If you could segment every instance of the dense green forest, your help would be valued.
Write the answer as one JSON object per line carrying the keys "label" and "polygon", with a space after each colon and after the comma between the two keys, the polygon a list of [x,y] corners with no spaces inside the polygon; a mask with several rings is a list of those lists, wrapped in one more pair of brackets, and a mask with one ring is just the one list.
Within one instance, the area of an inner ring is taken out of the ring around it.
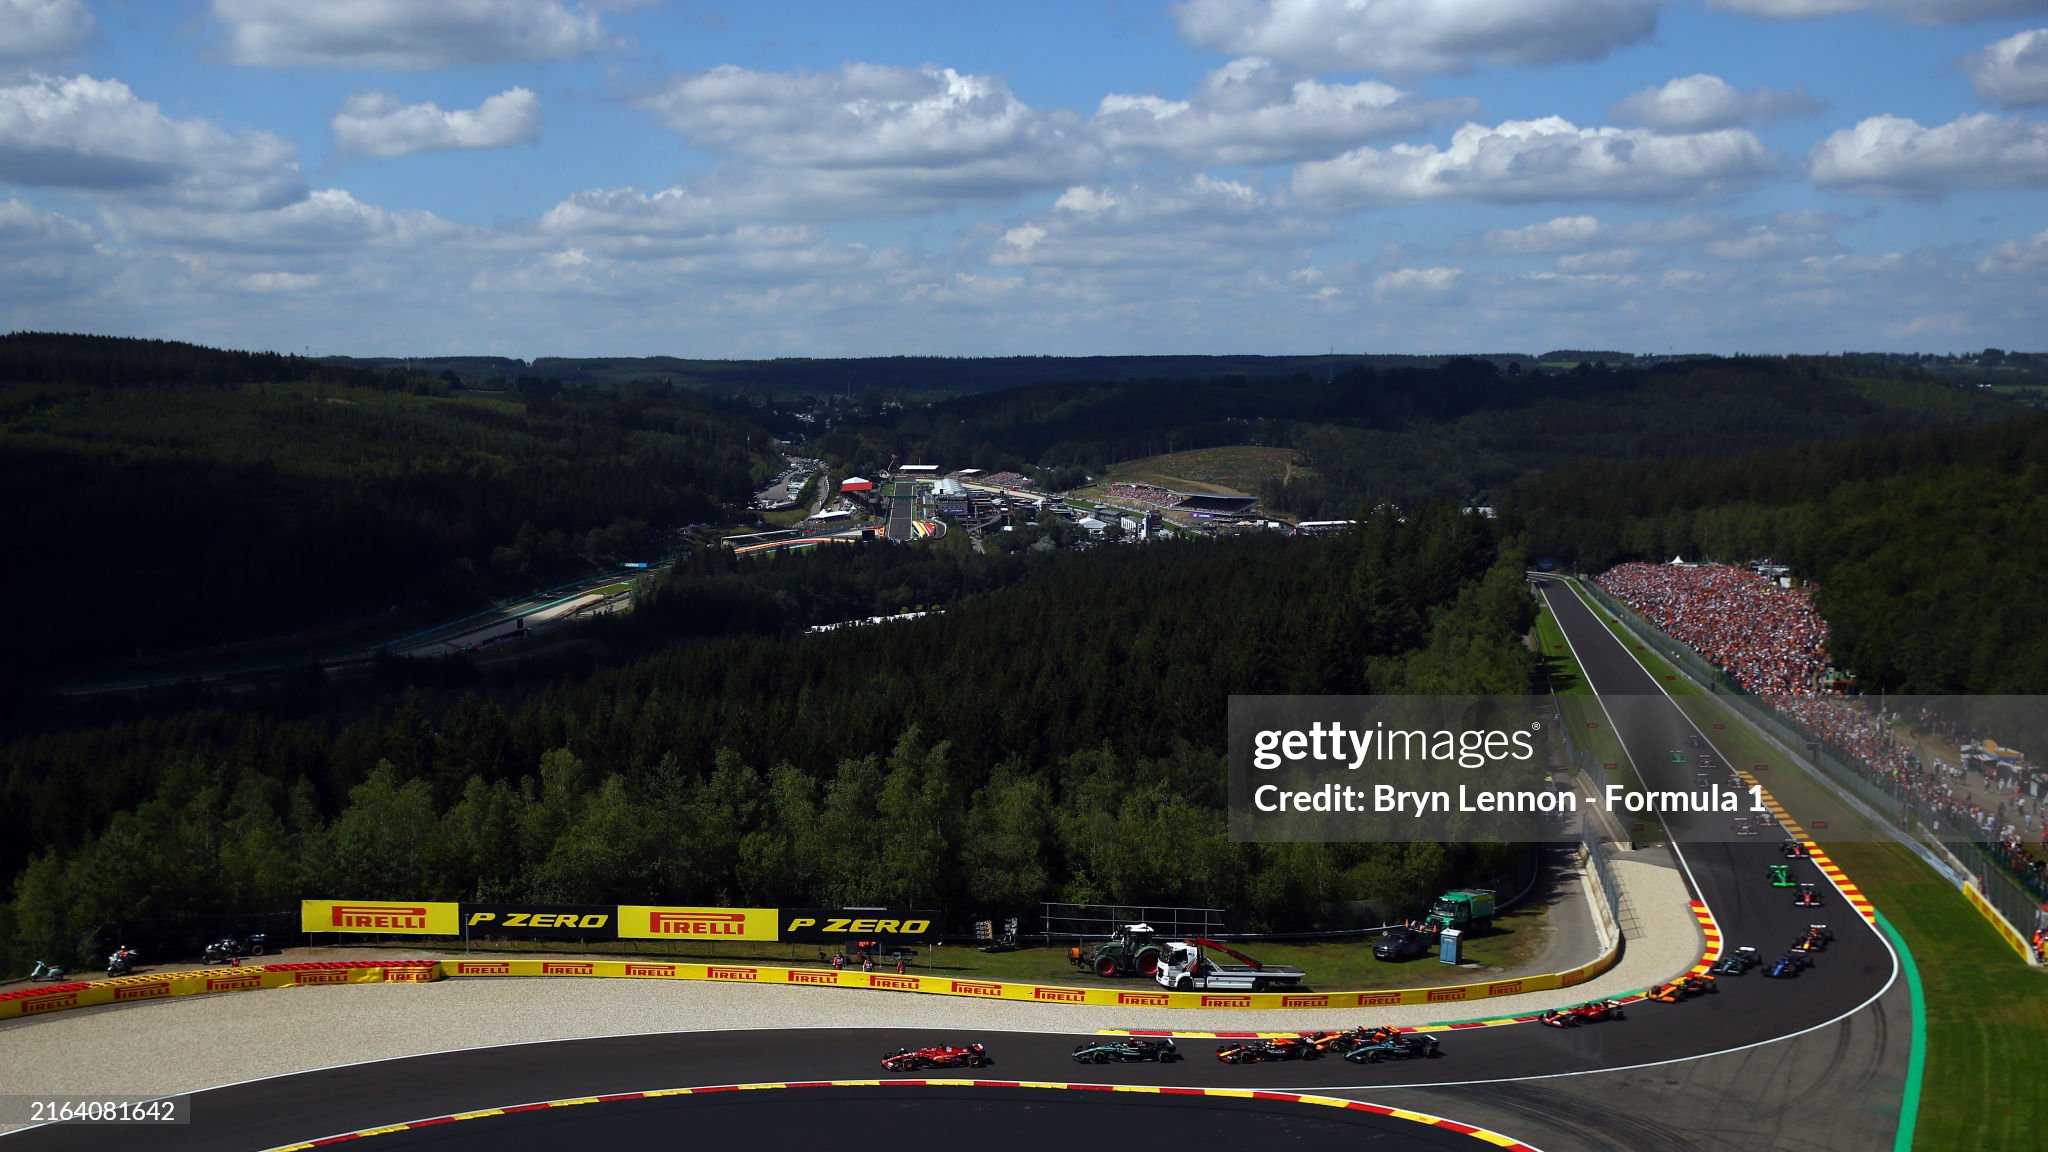
{"label": "dense green forest", "polygon": [[1675,554],[1738,561],[1770,555],[1818,583],[1817,603],[1832,626],[1831,651],[1868,689],[1933,694],[2048,693],[2048,534],[2048,416],[2031,415],[1992,427],[1925,431],[1830,444],[1808,444],[1668,467],[1644,463],[1590,461],[1554,469],[1509,486],[1502,494],[1502,521],[1537,555],[1595,572],[1620,559],[1663,559]]}
{"label": "dense green forest", "polygon": [[1358,368],[1329,378],[1223,378],[1050,385],[966,396],[844,425],[817,439],[817,451],[859,472],[901,458],[980,468],[1038,467],[1099,472],[1111,462],[1191,449],[1251,443],[1296,448],[1304,469],[1260,493],[1271,508],[1305,518],[1350,517],[1364,506],[1472,496],[1538,469],[1577,460],[1670,460],[1717,453],[1736,443],[1753,447],[1871,435],[1932,424],[1972,423],[2005,418],[2016,410],[2003,399],[1897,368],[1888,375],[1849,375],[1847,360],[1752,358],[1678,361],[1644,369],[1530,373],[1477,358],[1456,358],[1435,367]]}
{"label": "dense green forest", "polygon": [[[884,396],[932,398],[1045,385],[1117,381],[1232,377],[1285,378],[1300,374],[1319,378],[1359,366],[1395,367],[1433,366],[1451,358],[1443,356],[1329,354],[1300,356],[1085,356],[794,358],[763,360],[704,360],[675,357],[541,357],[531,363],[495,357],[360,358],[328,357],[322,362],[349,367],[451,374],[468,384],[501,384],[525,375],[558,380],[568,385],[614,386],[638,381],[663,380],[681,387],[749,397]],[[1496,363],[1533,366],[1533,359],[1520,353],[1485,356]]]}
{"label": "dense green forest", "polygon": [[[20,868],[3,932],[11,954],[70,952],[113,924],[194,922],[208,913],[286,907],[304,895],[492,897],[580,900],[915,904],[994,914],[1052,897],[1233,905],[1244,926],[1311,926],[1330,899],[1415,900],[1442,883],[1496,873],[1512,849],[1423,845],[1242,845],[1229,842],[1222,808],[1224,699],[1230,692],[1387,691],[1524,692],[1530,673],[1522,637],[1531,615],[1518,556],[1498,554],[1482,521],[1442,507],[1325,540],[1259,538],[1102,549],[1044,566],[1022,559],[1007,587],[966,598],[922,621],[804,636],[771,621],[752,634],[707,637],[535,690],[412,694],[395,706],[287,720],[268,708],[213,708],[34,736],[6,746],[5,870]],[[863,565],[900,563],[881,546],[788,557],[790,583],[857,586]],[[671,596],[722,578],[709,558]],[[856,574],[805,573],[808,566],[842,565]]]}
{"label": "dense green forest", "polygon": [[449,614],[626,560],[652,560],[673,547],[673,529],[744,505],[765,465],[767,440],[747,419],[747,408],[654,384],[607,391],[543,390],[501,398],[437,395],[448,386],[430,377],[321,366],[296,358],[223,352],[152,341],[18,335],[0,338],[0,503],[8,508],[9,545],[0,583],[10,603],[36,606],[12,620],[0,681],[45,680],[119,658],[385,619]]}

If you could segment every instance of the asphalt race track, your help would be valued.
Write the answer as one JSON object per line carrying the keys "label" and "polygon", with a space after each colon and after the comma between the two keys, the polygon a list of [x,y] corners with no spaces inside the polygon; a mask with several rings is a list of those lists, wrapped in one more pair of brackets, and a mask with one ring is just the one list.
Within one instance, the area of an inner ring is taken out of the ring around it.
{"label": "asphalt race track", "polygon": [[[1804,1046],[1825,1066],[1828,1046],[1854,1043],[1880,1056],[1901,1042],[1878,1008],[1858,1013],[1893,985],[1896,961],[1885,941],[1834,893],[1811,860],[1792,860],[1793,879],[1821,883],[1829,904],[1819,910],[1793,908],[1790,892],[1768,886],[1767,865],[1782,862],[1780,832],[1741,842],[1693,839],[1687,820],[1724,820],[1699,814],[1670,820],[1691,883],[1718,921],[1727,948],[1754,944],[1768,959],[1783,951],[1809,923],[1824,919],[1837,936],[1809,973],[1792,980],[1723,976],[1719,993],[1676,1004],[1632,1003],[1626,1020],[1566,1030],[1528,1024],[1440,1034],[1442,1058],[1361,1066],[1341,1059],[1228,1067],[1213,1059],[1215,1041],[1181,1040],[1185,1060],[1172,1064],[1078,1065],[1069,1057],[1077,1036],[1057,1034],[934,1035],[928,1031],[755,1031],[628,1036],[453,1052],[346,1067],[216,1089],[192,1097],[192,1124],[158,1129],[45,1127],[0,1140],[3,1152],[85,1148],[262,1149],[380,1125],[546,1100],[719,1084],[878,1078],[880,1056],[898,1047],[981,1040],[995,1060],[977,1079],[1231,1087],[1341,1094],[1384,1103],[1386,1090],[1457,1086],[1449,1091],[1396,1093],[1410,1106],[1542,1144],[1514,1124],[1519,1100],[1531,1116],[1548,1111],[1526,1101],[1546,1100],[1591,1134],[1603,1131],[1602,1109],[1555,1087],[1572,1081],[1549,1079],[1528,1090],[1519,1081],[1587,1073],[1610,1086],[1636,1076],[1679,1084],[1672,1062],[1711,1058],[1701,1068],[1734,1068],[1721,1085],[1695,1094],[1723,1100],[1741,1092],[1753,1063]],[[903,1131],[903,1109],[914,1099],[922,1121],[909,1130],[962,1136],[983,1125],[1004,1134],[1042,1122],[1066,1139],[1173,1129],[1211,1138],[1235,1124],[1357,1123],[1353,1114],[1275,1120],[1208,1101],[1168,1104],[1159,1097],[1043,1091],[1024,1101],[945,1087],[902,1089],[741,1093],[760,1101],[706,1106],[696,1097],[572,1108],[545,1117],[467,1121],[419,1134],[379,1136],[377,1147],[627,1146],[729,1122],[757,1135],[801,1115],[815,1118],[811,1134]],[[1544,592],[1632,758],[1652,788],[1690,789],[1695,768],[1666,761],[1696,730],[1622,645],[1567,588],[1548,584]],[[1858,1148],[1897,1117],[1896,1101],[1869,1101],[1867,1077],[1792,1078],[1750,1084],[1751,1096],[1797,1091],[1812,1114],[1855,1108],[1865,1127],[1835,1143],[1821,1135],[1799,1146]],[[1403,1122],[1373,1134],[1375,1148],[1474,1147],[1469,1139]],[[1663,1138],[1625,1127],[1614,1132],[1621,1147],[1666,1148]],[[1347,1027],[1371,1020],[1318,1018],[1303,1027]],[[1675,1126],[1687,1124],[1682,1098],[1662,1118]],[[1485,1116],[1460,1113],[1459,1101],[1487,1101]],[[1190,1013],[1187,1028],[1218,1026]],[[1455,1137],[1464,1145],[1415,1143]]]}

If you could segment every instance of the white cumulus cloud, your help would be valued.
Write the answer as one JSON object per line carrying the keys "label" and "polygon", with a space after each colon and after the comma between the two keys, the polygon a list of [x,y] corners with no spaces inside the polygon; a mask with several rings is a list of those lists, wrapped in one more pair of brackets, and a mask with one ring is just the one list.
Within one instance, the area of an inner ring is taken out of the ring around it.
{"label": "white cumulus cloud", "polygon": [[1705,253],[1720,259],[1734,261],[1782,260],[1793,257],[1810,257],[1834,247],[1831,230],[1837,220],[1828,214],[1815,212],[1781,213],[1765,221],[1756,222],[1706,242],[1704,248]]}
{"label": "white cumulus cloud", "polygon": [[1496,229],[1485,232],[1481,238],[1482,247],[1489,252],[1505,254],[1543,254],[1574,251],[1591,246],[1603,235],[1602,222],[1590,215],[1551,218],[1547,221],[1511,229]]}
{"label": "white cumulus cloud", "polygon": [[138,99],[124,83],[81,75],[72,78],[40,77],[0,89],[0,181],[24,185],[93,189],[233,209],[268,207],[298,199],[306,191],[291,144],[267,132],[230,133],[201,118],[172,119],[155,104]]}
{"label": "white cumulus cloud", "polygon": [[1862,11],[1874,11],[1916,24],[1952,24],[1986,20],[2023,17],[2048,12],[2048,0],[1708,0],[1708,7],[1767,19],[1801,19],[1830,16]]}
{"label": "white cumulus cloud", "polygon": [[1833,190],[1872,195],[1939,196],[1954,188],[1987,187],[2031,187],[2048,183],[2048,126],[2017,117],[1975,112],[1943,125],[1924,127],[1915,120],[1890,115],[1874,116],[1832,134],[1813,147],[1806,162],[1814,183]]}
{"label": "white cumulus cloud", "polygon": [[1813,112],[1820,106],[1802,86],[1786,91],[1763,88],[1744,93],[1713,74],[1696,74],[1632,93],[1612,107],[1609,117],[1619,123],[1634,124],[1664,133],[1693,133],[1742,125],[1767,123]]}
{"label": "white cumulus cloud", "polygon": [[1404,268],[1382,273],[1373,280],[1372,293],[1376,302],[1384,302],[1442,298],[1454,292],[1463,273],[1462,269],[1454,267],[1431,267],[1427,268]]}
{"label": "white cumulus cloud", "polygon": [[1199,45],[1236,54],[1269,57],[1325,71],[1372,70],[1401,76],[1460,72],[1478,63],[1526,65],[1601,58],[1617,48],[1643,41],[1653,34],[1662,0],[1183,0],[1172,8],[1183,36]]}
{"label": "white cumulus cloud", "polygon": [[93,233],[89,225],[58,213],[43,211],[25,201],[11,197],[0,204],[0,251],[11,253],[58,251],[82,252],[91,249]]}
{"label": "white cumulus cloud", "polygon": [[349,253],[372,247],[407,249],[446,242],[464,234],[466,229],[422,210],[394,210],[357,200],[346,190],[322,188],[293,203],[255,212],[218,212],[199,207],[139,207],[108,210],[105,217],[123,239],[183,251],[208,251],[262,254]]}
{"label": "white cumulus cloud", "polygon": [[1210,72],[1187,100],[1168,100],[1148,95],[1110,94],[1101,101],[1092,125],[1111,149],[1161,152],[1200,163],[1259,164],[1326,156],[1369,141],[1410,132],[1471,115],[1478,107],[1474,99],[1430,100],[1377,80],[1333,85],[1291,74],[1264,58],[1245,57]]}
{"label": "white cumulus cloud", "polygon": [[989,254],[993,265],[1131,270],[1244,268],[1281,252],[1326,236],[1325,226],[1290,215],[1247,183],[1198,174],[1181,179],[1141,181],[1111,187],[1082,185],[1065,189],[1049,214],[1007,228]]}
{"label": "white cumulus cloud", "polygon": [[213,0],[212,11],[228,30],[230,57],[241,64],[269,67],[315,67],[381,69],[417,71],[516,60],[558,59],[587,55],[609,44],[598,16],[584,5],[553,0]]}
{"label": "white cumulus cloud", "polygon": [[1641,261],[1641,251],[1633,248],[1618,248],[1603,251],[1567,254],[1557,258],[1556,267],[1559,272],[1569,274],[1598,273],[1624,271],[1633,268]]}
{"label": "white cumulus cloud", "polygon": [[429,151],[499,148],[536,141],[540,131],[540,99],[527,88],[516,87],[485,99],[478,108],[445,111],[432,103],[402,105],[397,97],[385,92],[360,93],[346,101],[331,120],[338,147],[346,151],[377,156],[400,156]]}
{"label": "white cumulus cloud", "polygon": [[1981,99],[2009,106],[2030,106],[2048,104],[2048,29],[2031,29],[1991,44],[1970,58],[1969,67],[1974,90]]}
{"label": "white cumulus cloud", "polygon": [[95,21],[83,0],[0,0],[0,63],[28,61],[73,51],[91,41],[95,31]]}
{"label": "white cumulus cloud", "polygon": [[1448,148],[1400,144],[1385,149],[1361,148],[1332,160],[1302,164],[1295,169],[1292,188],[1303,198],[1336,205],[1435,200],[1520,201],[1563,199],[1637,200],[1682,198],[1753,180],[1773,169],[1775,160],[1750,131],[1734,129],[1671,137],[1636,129],[1580,128],[1560,117],[1505,122],[1494,128],[1470,123],[1457,130]]}
{"label": "white cumulus cloud", "polygon": [[1978,270],[1988,275],[2007,275],[2037,273],[2048,273],[2048,231],[2042,231],[2024,239],[2004,242],[1978,264]]}
{"label": "white cumulus cloud", "polygon": [[1001,80],[933,66],[910,68],[855,63],[822,72],[763,72],[727,65],[675,78],[643,102],[672,128],[699,145],[753,161],[748,169],[724,174],[721,193],[769,212],[799,209],[843,213],[868,208],[903,210],[970,199],[994,199],[1067,184],[1092,170],[1099,150],[1089,146],[1077,116],[1035,110],[1018,99]]}

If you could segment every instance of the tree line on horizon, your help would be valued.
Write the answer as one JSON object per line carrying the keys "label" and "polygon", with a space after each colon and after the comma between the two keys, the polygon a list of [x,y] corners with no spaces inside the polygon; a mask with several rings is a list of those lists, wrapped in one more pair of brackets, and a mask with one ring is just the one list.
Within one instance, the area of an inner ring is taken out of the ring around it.
{"label": "tree line on horizon", "polygon": [[628,560],[651,561],[674,549],[674,528],[742,507],[771,468],[767,437],[748,420],[746,407],[656,385],[497,400],[416,392],[386,373],[160,342],[21,336],[0,338],[0,502],[10,510],[0,586],[11,601],[40,606],[16,619],[0,663],[0,703],[14,691],[119,663],[265,638],[345,635],[352,628],[392,634]]}
{"label": "tree line on horizon", "polygon": [[1816,603],[1831,626],[1830,653],[1866,690],[1938,695],[2032,695],[2048,688],[2048,534],[2048,415],[2030,414],[1990,426],[1924,430],[1825,444],[1804,444],[1692,462],[1682,469],[1637,462],[1589,461],[1552,469],[1510,485],[1500,499],[1504,525],[1534,557],[1548,556],[1583,571],[1596,572],[1624,559],[1661,560],[1679,554],[1737,562],[1770,556],[1817,584]]}

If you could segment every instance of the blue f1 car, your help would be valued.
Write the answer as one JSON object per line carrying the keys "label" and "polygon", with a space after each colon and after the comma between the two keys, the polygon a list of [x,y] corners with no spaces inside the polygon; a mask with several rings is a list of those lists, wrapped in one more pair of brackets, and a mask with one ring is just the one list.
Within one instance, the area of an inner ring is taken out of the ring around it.
{"label": "blue f1 car", "polygon": [[1788,952],[1763,970],[1763,975],[1774,978],[1794,978],[1813,965],[1805,955],[1795,952]]}

